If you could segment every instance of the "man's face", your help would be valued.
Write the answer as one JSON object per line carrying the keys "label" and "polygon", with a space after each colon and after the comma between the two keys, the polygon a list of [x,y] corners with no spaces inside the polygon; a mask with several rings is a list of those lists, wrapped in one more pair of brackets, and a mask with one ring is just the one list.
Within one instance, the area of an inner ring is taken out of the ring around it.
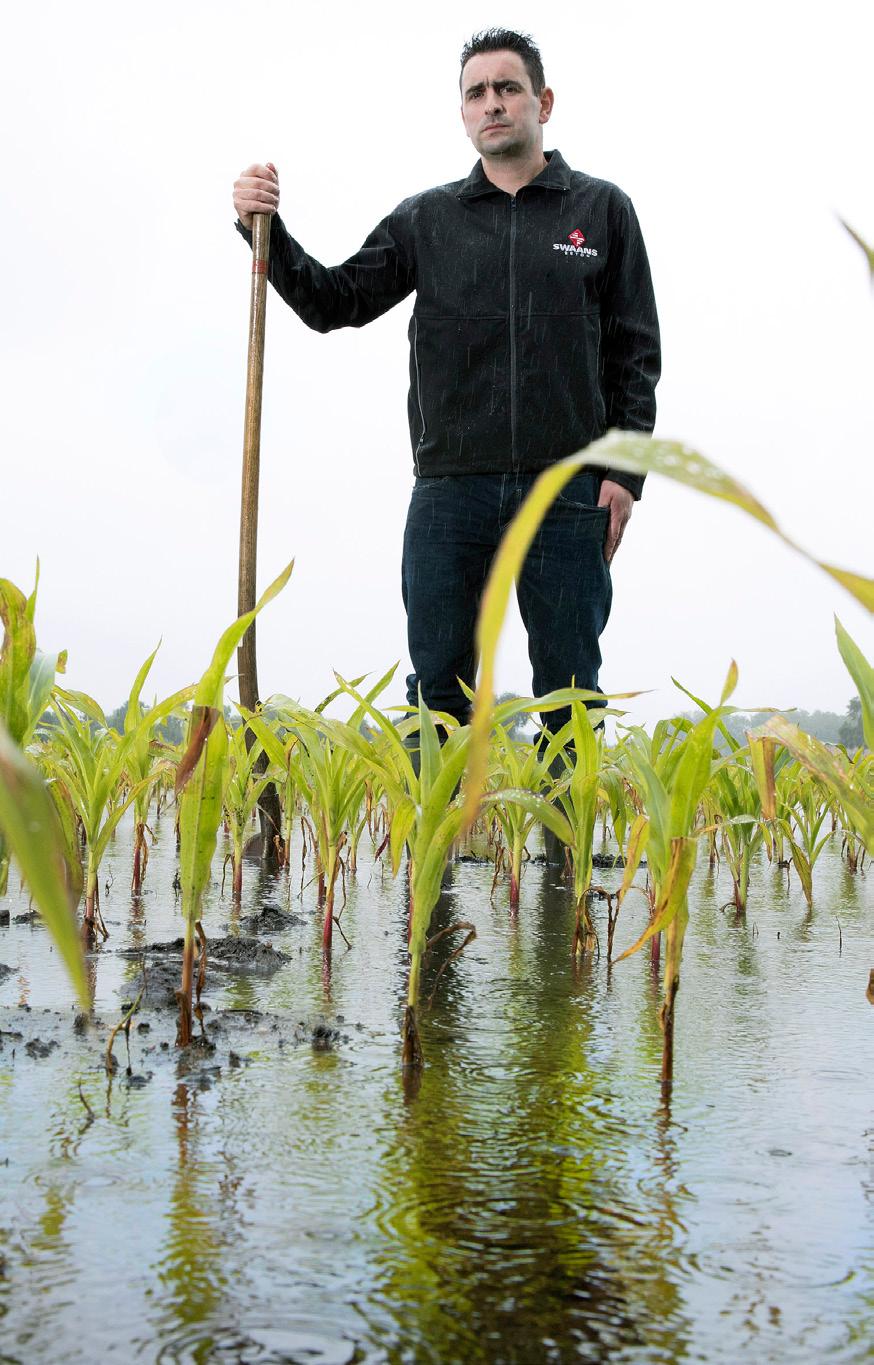
{"label": "man's face", "polygon": [[479,153],[486,157],[523,157],[542,147],[542,126],[549,118],[553,103],[553,92],[547,88],[539,95],[535,94],[522,58],[514,52],[501,51],[475,55],[465,65],[461,77],[462,116],[466,132]]}

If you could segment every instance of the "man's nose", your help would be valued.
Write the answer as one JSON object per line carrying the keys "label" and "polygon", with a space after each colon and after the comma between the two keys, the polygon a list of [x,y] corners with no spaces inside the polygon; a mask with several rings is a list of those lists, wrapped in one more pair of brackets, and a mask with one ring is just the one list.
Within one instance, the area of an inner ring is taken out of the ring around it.
{"label": "man's nose", "polygon": [[498,92],[492,89],[487,96],[487,113],[490,115],[498,113],[502,111],[504,107],[503,99]]}

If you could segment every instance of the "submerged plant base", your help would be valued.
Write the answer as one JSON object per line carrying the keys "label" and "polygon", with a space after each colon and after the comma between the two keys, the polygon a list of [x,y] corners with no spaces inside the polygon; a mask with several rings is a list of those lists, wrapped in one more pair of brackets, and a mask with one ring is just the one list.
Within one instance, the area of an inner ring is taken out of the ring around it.
{"label": "submerged plant base", "polygon": [[411,1071],[417,1072],[422,1070],[424,1063],[424,1057],[417,1025],[415,1006],[406,1005],[403,1027],[403,1041],[402,1064],[405,1072]]}
{"label": "submerged plant base", "polygon": [[661,1082],[663,1093],[671,1088],[673,1079],[674,1025],[675,1002],[679,984],[679,977],[674,976],[667,984],[665,999],[660,1012],[660,1022],[663,1034],[663,1048],[661,1072]]}

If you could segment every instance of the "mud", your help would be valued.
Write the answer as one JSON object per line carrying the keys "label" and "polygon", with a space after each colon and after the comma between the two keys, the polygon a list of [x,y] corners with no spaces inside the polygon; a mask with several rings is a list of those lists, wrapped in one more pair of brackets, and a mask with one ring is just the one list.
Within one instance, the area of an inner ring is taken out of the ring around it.
{"label": "mud", "polygon": [[306,923],[305,918],[288,912],[281,911],[274,906],[268,905],[258,913],[245,916],[241,921],[241,926],[248,934],[271,934],[280,933],[290,929],[300,927]]}
{"label": "mud", "polygon": [[[316,1051],[329,1051],[351,1041],[343,1016],[307,1015],[297,1018],[246,1009],[206,1011],[190,1047],[181,1050],[176,1047],[175,999],[173,1015],[162,1009],[145,1019],[140,1015],[149,1011],[143,1003],[132,1019],[127,1040],[123,1029],[116,1034],[109,1071],[121,1077],[130,1088],[145,1088],[158,1068],[174,1067],[176,1075],[195,1081],[199,1088],[207,1088],[221,1078],[223,1067],[233,1070],[248,1066],[255,1057],[276,1056],[284,1049],[310,1046]],[[79,1074],[106,1070],[106,1047],[111,1031],[120,1020],[123,1006],[116,1017],[94,1017],[82,1025],[83,1016],[75,1011],[33,1010],[23,1006],[5,1011],[7,1027],[0,1031],[0,1050],[8,1064],[42,1062],[51,1057],[62,1070],[74,1060]],[[364,1031],[361,1023],[350,1026],[358,1032]]]}
{"label": "mud", "polygon": [[[118,991],[126,1003],[133,1003],[142,988],[141,1009],[146,1010],[176,1010],[178,1006],[176,993],[180,986],[182,955],[184,940],[180,937],[171,941],[151,944],[142,949],[117,949],[117,955],[140,967]],[[207,940],[207,968],[203,1007],[209,1009],[206,999],[212,988],[227,983],[228,974],[271,975],[291,959],[288,955],[277,950],[270,945],[251,938],[228,937]]]}

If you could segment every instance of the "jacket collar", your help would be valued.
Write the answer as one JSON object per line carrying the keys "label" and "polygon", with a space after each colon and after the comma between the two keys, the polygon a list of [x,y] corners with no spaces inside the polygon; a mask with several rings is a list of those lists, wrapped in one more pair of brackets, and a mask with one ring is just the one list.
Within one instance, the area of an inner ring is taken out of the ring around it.
{"label": "jacket collar", "polygon": [[[570,170],[558,150],[544,153],[548,165],[525,188],[536,187],[563,191],[568,189],[570,184]],[[506,193],[487,178],[480,158],[458,192],[458,198],[474,198],[495,193]]]}

